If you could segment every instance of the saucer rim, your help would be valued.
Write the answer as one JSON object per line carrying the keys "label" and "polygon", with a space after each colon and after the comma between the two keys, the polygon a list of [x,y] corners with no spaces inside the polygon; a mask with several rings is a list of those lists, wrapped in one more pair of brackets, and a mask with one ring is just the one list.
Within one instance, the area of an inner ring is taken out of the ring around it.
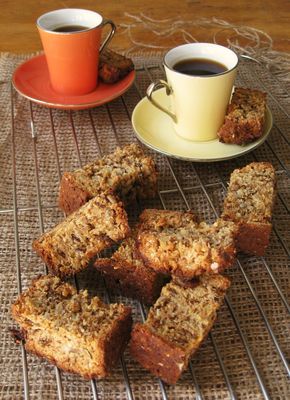
{"label": "saucer rim", "polygon": [[[191,157],[183,156],[164,150],[159,147],[155,146],[150,142],[144,139],[144,138],[137,128],[136,119],[136,114],[138,110],[143,104],[150,103],[147,97],[145,95],[136,105],[132,113],[131,121],[136,137],[145,145],[151,149],[161,154],[177,159],[185,161],[196,162],[213,162],[224,161],[236,158],[245,155],[254,150],[265,142],[269,135],[273,126],[273,116],[270,108],[266,104],[266,116],[265,120],[267,121],[265,125],[268,125],[264,129],[263,135],[255,141],[248,144],[244,146],[238,146],[241,148],[239,152],[231,155],[225,156],[207,158]],[[227,144],[219,142],[218,137],[212,141],[214,141],[225,146],[234,146],[231,144]],[[161,115],[165,118],[167,117],[164,113],[156,108],[157,115]],[[176,139],[185,142],[189,142],[181,137],[176,134]],[[197,142],[193,142],[191,143],[202,144],[208,143],[207,141]],[[162,88],[155,91],[166,91]]]}
{"label": "saucer rim", "polygon": [[[31,96],[27,94],[19,88],[15,80],[18,72],[24,65],[29,63],[38,58],[45,58],[45,54],[39,54],[28,59],[22,62],[21,64],[17,66],[13,73],[11,81],[14,88],[20,95],[35,103],[51,108],[55,108],[65,110],[78,110],[87,109],[100,106],[108,103],[124,94],[134,83],[136,77],[136,73],[135,69],[126,76],[121,80],[113,84],[109,84],[101,83],[106,86],[113,86],[127,78],[129,83],[121,90],[110,96],[93,102],[88,102],[86,103],[82,102],[74,104],[66,104],[42,100]],[[98,91],[97,87],[93,92]],[[68,98],[71,96],[67,96]]]}

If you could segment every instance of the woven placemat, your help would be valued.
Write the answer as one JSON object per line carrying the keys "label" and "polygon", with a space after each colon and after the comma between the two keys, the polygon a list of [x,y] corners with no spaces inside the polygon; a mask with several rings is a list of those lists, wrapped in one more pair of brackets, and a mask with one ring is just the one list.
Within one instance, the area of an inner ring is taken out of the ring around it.
{"label": "woven placemat", "polygon": [[[175,386],[164,386],[168,399],[227,399],[234,398],[255,400],[264,398],[263,391],[272,399],[290,399],[285,367],[277,350],[277,346],[289,361],[290,356],[289,337],[289,320],[285,305],[275,285],[279,288],[285,300],[289,300],[290,189],[289,128],[289,98],[282,83],[263,66],[249,61],[240,63],[237,85],[268,91],[268,103],[274,118],[274,125],[267,142],[250,154],[230,161],[211,163],[190,163],[168,158],[150,151],[158,166],[160,196],[129,210],[130,220],[134,221],[142,208],[151,207],[185,210],[189,205],[199,217],[211,223],[215,218],[215,212],[220,213],[225,191],[225,186],[233,169],[255,160],[272,162],[277,172],[278,195],[274,213],[274,229],[265,258],[240,257],[239,262],[227,274],[233,280],[227,300],[221,310],[211,335],[192,359],[191,367]],[[138,69],[136,83],[124,96],[106,105],[90,110],[68,112],[59,110],[52,110],[30,103],[11,89],[10,78],[15,67],[28,56],[4,54],[0,57],[0,111],[1,115],[0,204],[0,229],[1,278],[0,301],[1,323],[0,352],[0,399],[24,399],[23,359],[20,346],[14,343],[9,330],[14,324],[10,315],[11,304],[17,295],[17,267],[21,272],[22,289],[26,288],[34,277],[45,272],[44,266],[31,248],[32,240],[40,235],[42,228],[47,231],[64,217],[57,207],[57,196],[60,176],[64,171],[73,169],[115,149],[119,145],[123,145],[136,141],[130,120],[131,113],[152,79],[164,78],[160,66],[161,54],[138,54],[133,58]],[[95,382],[99,399],[163,399],[159,381],[134,362],[126,350],[123,365],[119,364],[110,378]],[[27,355],[27,373],[30,399],[52,400],[59,398],[55,367],[35,356]],[[61,373],[63,399],[90,399],[93,393],[91,383],[67,373]],[[93,270],[88,269],[78,276],[79,287],[88,287],[91,293],[106,297],[103,283]],[[134,321],[141,320],[139,303],[122,297],[111,295],[111,301],[122,301],[132,306]],[[35,140],[31,134],[31,110],[33,115]],[[124,379],[124,367],[128,373],[129,390]],[[13,166],[15,166],[15,187],[13,181]],[[11,110],[11,92],[13,97],[13,114]],[[14,129],[14,147],[12,141],[12,125]],[[253,365],[258,371],[259,383]]]}

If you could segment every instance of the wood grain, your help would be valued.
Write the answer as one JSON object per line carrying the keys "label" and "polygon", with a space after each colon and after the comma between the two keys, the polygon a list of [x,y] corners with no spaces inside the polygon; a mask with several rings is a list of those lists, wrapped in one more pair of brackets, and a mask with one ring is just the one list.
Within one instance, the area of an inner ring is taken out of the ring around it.
{"label": "wood grain", "polygon": [[[113,19],[118,26],[125,23],[132,22],[125,12],[138,16],[142,12],[151,18],[161,20],[169,18],[176,18],[190,20],[215,17],[240,26],[247,26],[261,30],[268,34],[273,39],[273,49],[290,53],[289,25],[290,17],[289,0],[209,0],[205,1],[199,0],[148,0],[144,1],[136,0],[93,0],[62,0],[24,0],[0,0],[1,11],[0,16],[0,51],[7,51],[19,53],[31,52],[41,50],[41,45],[35,25],[36,18],[44,13],[54,9],[72,7],[91,9],[97,11],[107,18]],[[128,35],[117,33],[111,46],[117,50],[124,50],[132,45]],[[199,41],[212,41],[214,29],[202,29],[194,26],[194,37]],[[137,40],[144,42],[152,40],[150,33],[140,24],[135,30],[134,34]],[[164,45],[171,47],[177,44],[172,42],[172,36],[162,38]],[[219,42],[225,45],[228,32],[223,32],[219,37]]]}

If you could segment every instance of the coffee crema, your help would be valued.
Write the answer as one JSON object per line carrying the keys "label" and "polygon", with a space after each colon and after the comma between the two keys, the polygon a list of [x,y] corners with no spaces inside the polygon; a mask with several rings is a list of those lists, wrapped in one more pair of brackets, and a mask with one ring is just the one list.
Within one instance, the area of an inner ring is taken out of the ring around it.
{"label": "coffee crema", "polygon": [[52,30],[55,32],[65,33],[81,31],[88,29],[89,29],[88,27],[79,25],[64,25],[66,26],[61,26],[54,29]]}
{"label": "coffee crema", "polygon": [[194,58],[190,59],[186,59],[178,62],[172,67],[176,71],[187,75],[198,76],[206,76],[219,74],[227,71],[227,67],[221,63],[214,60],[199,58]]}

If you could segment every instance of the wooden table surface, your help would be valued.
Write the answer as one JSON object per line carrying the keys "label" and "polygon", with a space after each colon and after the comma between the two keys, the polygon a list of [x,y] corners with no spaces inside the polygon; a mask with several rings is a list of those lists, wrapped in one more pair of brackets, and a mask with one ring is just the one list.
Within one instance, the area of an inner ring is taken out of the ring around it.
{"label": "wooden table surface", "polygon": [[[148,0],[144,1],[138,0],[80,0],[76,1],[72,0],[0,0],[1,11],[0,16],[0,51],[23,53],[41,50],[41,45],[35,25],[36,18],[44,13],[54,9],[72,7],[92,9],[100,13],[105,17],[113,19],[120,28],[112,43],[112,48],[119,50],[124,50],[132,45],[128,33],[122,33],[121,25],[136,22],[133,18],[129,17],[126,13],[137,16],[141,13],[152,19],[162,20],[174,18],[189,21],[196,21],[202,18],[217,18],[239,26],[248,26],[263,31],[273,39],[273,49],[285,52],[290,52],[289,24],[290,18],[290,9],[289,0],[209,0],[205,1],[199,0]],[[144,24],[140,23],[134,29],[134,40],[149,43],[155,40],[148,29],[144,28]],[[194,25],[190,33],[199,41],[212,41],[213,29],[209,27],[205,29]],[[172,35],[162,37],[162,44],[172,47]],[[219,43],[226,42],[226,33],[219,35]]]}

